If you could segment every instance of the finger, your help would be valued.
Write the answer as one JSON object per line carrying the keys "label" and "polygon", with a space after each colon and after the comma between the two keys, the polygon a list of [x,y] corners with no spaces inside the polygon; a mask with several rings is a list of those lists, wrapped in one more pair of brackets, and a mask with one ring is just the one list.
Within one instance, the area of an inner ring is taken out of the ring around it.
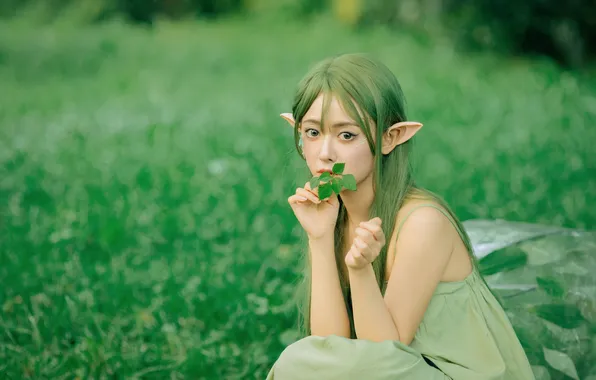
{"label": "finger", "polygon": [[344,260],[347,266],[352,267],[356,266],[355,265],[355,261],[353,256],[351,252],[351,251],[347,253]]}
{"label": "finger", "polygon": [[353,246],[350,250],[346,255],[344,260],[347,266],[354,268],[358,268],[362,267],[368,263],[362,256],[358,250]]}
{"label": "finger", "polygon": [[354,246],[360,250],[361,252],[369,248],[368,244],[363,241],[360,237],[356,237],[353,242]]}
{"label": "finger", "polygon": [[373,218],[373,219],[366,221],[360,223],[360,225],[365,225],[371,229],[381,229],[382,224],[379,222],[376,221],[381,219],[377,218]]}
{"label": "finger", "polygon": [[310,185],[310,181],[309,181],[304,185],[304,189],[314,194],[318,197],[318,188],[314,189],[312,189]]}
{"label": "finger", "polygon": [[325,200],[325,202],[334,207],[339,207],[339,199],[338,197],[334,192],[331,196]]}
{"label": "finger", "polygon": [[358,227],[355,229],[355,233],[361,238],[361,240],[368,244],[372,244],[377,242],[372,232],[364,228]]}
{"label": "finger", "polygon": [[308,199],[300,195],[298,195],[294,194],[288,198],[288,203],[292,205],[304,202],[308,200]]}
{"label": "finger", "polygon": [[357,248],[354,244],[352,248],[350,251],[353,259],[354,259],[354,263],[358,263],[358,261],[362,259],[362,254],[359,248]]}
{"label": "finger", "polygon": [[364,233],[360,232],[361,236],[370,236],[369,241],[371,244],[374,240],[375,242],[380,241],[382,233],[381,229],[375,226],[370,226],[370,224],[361,224],[356,230],[360,229],[361,231],[365,231]]}
{"label": "finger", "polygon": [[368,221],[362,222],[361,221],[360,226],[365,227],[372,232],[375,233],[382,230],[380,220],[381,219],[377,217],[372,219]]}
{"label": "finger", "polygon": [[315,195],[307,190],[300,188],[299,187],[296,191],[296,195],[299,195],[306,198],[312,202],[318,204],[322,203],[321,202],[321,200]]}
{"label": "finger", "polygon": [[339,202],[336,194],[334,193],[331,194],[331,195],[322,202],[335,206],[339,205]]}
{"label": "finger", "polygon": [[361,227],[366,229],[371,232],[374,237],[377,241],[384,241],[385,237],[384,238],[384,233],[382,227],[374,222],[368,221],[369,222],[365,222],[361,223]]}
{"label": "finger", "polygon": [[370,245],[369,245],[361,240],[361,239],[357,237],[354,241],[354,246],[356,247],[360,257],[367,262],[371,262],[374,255]]}

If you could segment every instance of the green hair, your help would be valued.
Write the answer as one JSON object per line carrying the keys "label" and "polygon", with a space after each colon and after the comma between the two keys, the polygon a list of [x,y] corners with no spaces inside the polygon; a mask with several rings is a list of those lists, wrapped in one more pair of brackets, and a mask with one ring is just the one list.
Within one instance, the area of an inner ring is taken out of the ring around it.
{"label": "green hair", "polygon": [[[346,54],[323,60],[315,65],[299,83],[292,107],[292,113],[295,119],[294,135],[296,147],[302,158],[305,159],[299,147],[299,130],[302,119],[316,98],[322,93],[324,96],[321,126],[332,95],[336,96],[347,114],[358,123],[367,139],[374,159],[373,187],[375,195],[369,218],[380,217],[383,222],[382,227],[385,236],[390,237],[395,226],[395,217],[407,198],[417,198],[435,201],[450,214],[464,236],[464,243],[476,268],[478,267],[469,238],[460,222],[444,201],[437,195],[417,187],[414,180],[410,154],[412,150],[413,138],[399,145],[388,154],[384,156],[381,151],[381,144],[374,144],[370,122],[374,122],[376,126],[376,141],[381,141],[383,132],[395,123],[407,120],[405,109],[405,99],[399,82],[386,65],[363,54]],[[344,233],[347,221],[347,212],[340,197],[340,207],[334,232],[335,254],[341,286],[350,322],[352,338],[356,338],[350,297],[349,279],[344,276],[340,266],[343,261]],[[303,259],[304,264],[302,283],[298,290],[299,302],[299,326],[302,336],[310,336],[310,316],[311,274],[309,252]],[[380,290],[384,293],[384,277],[386,269],[387,251],[387,243],[372,264]],[[355,104],[361,109],[363,118],[359,113]]]}

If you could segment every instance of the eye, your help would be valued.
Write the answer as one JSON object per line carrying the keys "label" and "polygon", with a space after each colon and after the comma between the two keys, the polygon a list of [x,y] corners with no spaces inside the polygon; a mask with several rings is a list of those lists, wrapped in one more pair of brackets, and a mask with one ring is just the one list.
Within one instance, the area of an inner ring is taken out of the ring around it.
{"label": "eye", "polygon": [[358,136],[354,134],[349,132],[343,132],[339,135],[345,137],[344,140],[351,140],[355,137]]}
{"label": "eye", "polygon": [[318,131],[314,129],[307,129],[305,132],[305,134],[309,137],[314,137],[317,135],[313,136],[312,134],[309,134],[309,132],[316,132],[314,133],[318,134]]}

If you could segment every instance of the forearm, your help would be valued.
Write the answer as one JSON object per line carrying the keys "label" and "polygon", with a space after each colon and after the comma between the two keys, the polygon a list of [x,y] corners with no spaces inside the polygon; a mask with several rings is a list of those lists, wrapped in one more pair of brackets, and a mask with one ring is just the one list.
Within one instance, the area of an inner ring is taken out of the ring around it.
{"label": "forearm", "polygon": [[372,265],[368,264],[365,268],[354,270],[349,268],[349,274],[355,330],[358,339],[365,339],[377,342],[388,340],[399,340],[399,334],[396,326],[383,298],[376,279]]}
{"label": "forearm", "polygon": [[335,335],[350,338],[350,325],[345,303],[341,289],[337,267],[335,259],[333,238],[309,241],[311,256],[311,279],[312,283],[311,292],[311,308],[310,313],[311,335],[322,336]]}

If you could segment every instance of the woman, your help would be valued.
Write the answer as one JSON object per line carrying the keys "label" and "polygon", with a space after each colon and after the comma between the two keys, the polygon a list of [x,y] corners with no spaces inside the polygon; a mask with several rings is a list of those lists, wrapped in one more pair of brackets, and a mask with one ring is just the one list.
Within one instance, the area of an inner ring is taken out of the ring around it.
{"label": "woman", "polygon": [[345,163],[344,173],[353,175],[358,186],[355,191],[346,189],[325,199],[318,199],[318,188],[311,188],[308,182],[287,199],[308,238],[308,254],[305,261],[302,326],[305,337],[286,348],[269,373],[269,380],[312,379],[508,379],[535,379],[527,357],[505,313],[481,276],[468,237],[456,217],[439,197],[416,186],[410,166],[412,137],[423,127],[420,123],[407,121],[403,95],[398,81],[385,65],[361,54],[349,54],[325,60],[316,65],[299,84],[291,113],[281,114],[294,129],[298,148],[313,176],[332,169],[336,163]]}

